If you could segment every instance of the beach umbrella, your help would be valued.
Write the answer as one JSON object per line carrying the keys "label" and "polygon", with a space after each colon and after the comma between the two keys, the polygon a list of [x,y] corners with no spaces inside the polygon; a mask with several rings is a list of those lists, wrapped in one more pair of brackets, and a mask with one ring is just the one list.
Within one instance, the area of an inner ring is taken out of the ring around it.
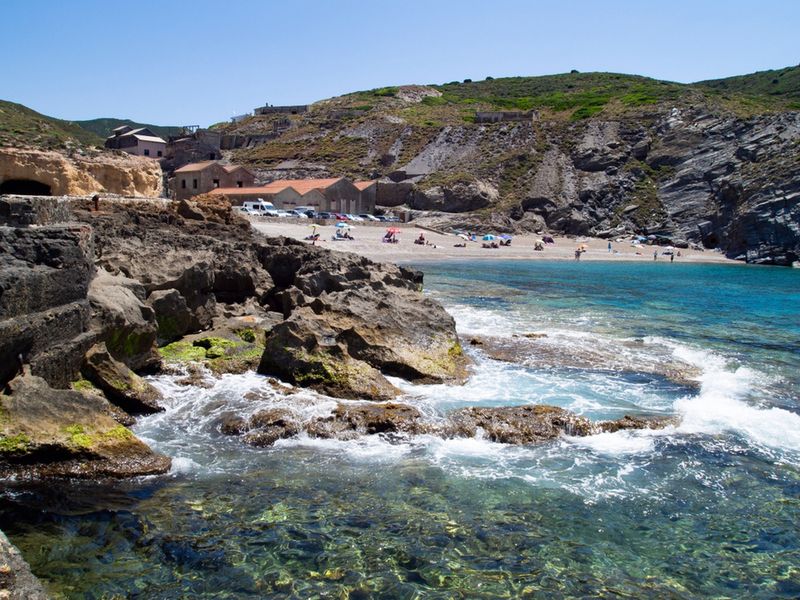
{"label": "beach umbrella", "polygon": [[352,226],[348,224],[343,222],[338,222],[335,227],[338,228],[351,228]]}
{"label": "beach umbrella", "polygon": [[470,238],[466,234],[460,233],[456,236],[466,241],[469,241]]}
{"label": "beach umbrella", "polygon": [[485,241],[491,241],[495,240],[495,236],[491,234],[486,234],[488,235],[484,235],[482,239]]}
{"label": "beach umbrella", "polygon": [[507,234],[501,234],[499,237],[504,240],[506,240],[513,239],[511,235]]}
{"label": "beach umbrella", "polygon": [[400,229],[395,227],[392,227],[387,229],[387,233],[394,234],[396,234],[400,232]]}

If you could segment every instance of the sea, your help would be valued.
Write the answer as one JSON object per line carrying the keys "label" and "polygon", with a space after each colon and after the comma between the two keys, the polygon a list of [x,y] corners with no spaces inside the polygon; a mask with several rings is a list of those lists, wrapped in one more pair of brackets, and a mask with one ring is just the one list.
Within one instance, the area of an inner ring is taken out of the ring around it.
{"label": "sea", "polygon": [[414,265],[425,272],[425,294],[441,302],[455,319],[461,342],[472,363],[465,385],[417,385],[392,378],[408,401],[433,420],[463,406],[557,405],[598,421],[630,415],[673,417],[668,427],[565,438],[534,446],[499,445],[483,437],[445,440],[434,436],[371,436],[345,442],[295,437],[256,449],[218,432],[221,414],[231,411],[247,416],[266,406],[290,404],[311,417],[330,413],[334,400],[309,391],[277,390],[255,373],[217,377],[208,388],[179,386],[174,375],[150,379],[164,393],[166,412],[139,419],[133,430],[153,447],[175,459],[169,475],[122,482],[73,482],[36,486],[8,485],[0,494],[0,525],[56,598],[272,598],[401,599],[434,598],[800,598],[800,269],[723,264],[538,261],[427,263]]}

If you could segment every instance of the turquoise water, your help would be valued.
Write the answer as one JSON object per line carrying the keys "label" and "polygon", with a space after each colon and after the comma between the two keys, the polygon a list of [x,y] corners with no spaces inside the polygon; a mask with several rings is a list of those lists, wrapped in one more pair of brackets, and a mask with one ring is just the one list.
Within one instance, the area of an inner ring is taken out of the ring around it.
{"label": "turquoise water", "polygon": [[[410,401],[434,419],[456,407],[552,403],[597,419],[633,414],[679,416],[679,423],[665,430],[606,434],[531,447],[503,446],[483,439],[443,440],[428,436],[336,442],[301,438],[281,441],[272,449],[253,449],[216,432],[221,413],[232,410],[246,416],[267,405],[288,404],[312,416],[330,410],[331,400],[308,392],[279,396],[255,374],[222,377],[210,389],[184,388],[165,376],[153,380],[167,395],[168,412],[141,419],[134,430],[154,446],[176,458],[170,476],[116,484],[71,484],[60,488],[10,486],[0,498],[0,524],[56,596],[71,598],[472,598],[653,597],[797,598],[800,586],[800,270],[721,265],[513,262],[424,265],[426,291],[448,307],[475,367],[465,386],[417,386],[395,380]],[[511,343],[512,359],[493,360],[486,349],[493,343]]]}

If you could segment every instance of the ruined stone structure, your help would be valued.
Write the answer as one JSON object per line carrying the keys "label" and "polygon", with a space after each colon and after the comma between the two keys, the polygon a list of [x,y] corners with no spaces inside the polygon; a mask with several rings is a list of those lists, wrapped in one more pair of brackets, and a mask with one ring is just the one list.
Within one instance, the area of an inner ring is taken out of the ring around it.
{"label": "ruined stone structure", "polygon": [[259,115],[278,114],[282,113],[291,114],[301,114],[307,112],[308,108],[308,105],[278,106],[265,105],[265,106],[254,109],[254,114]]}
{"label": "ruined stone structure", "polygon": [[221,133],[212,130],[197,128],[182,135],[169,137],[166,147],[165,159],[162,164],[165,171],[171,172],[188,164],[204,161],[214,161],[222,159],[221,148]]}

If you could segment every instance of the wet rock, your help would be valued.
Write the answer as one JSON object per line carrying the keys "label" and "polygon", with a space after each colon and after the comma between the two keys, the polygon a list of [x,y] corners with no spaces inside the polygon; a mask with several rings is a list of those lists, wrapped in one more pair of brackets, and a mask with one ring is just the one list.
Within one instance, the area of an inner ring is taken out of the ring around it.
{"label": "wet rock", "polygon": [[30,375],[22,375],[9,382],[9,394],[0,396],[3,418],[0,422],[0,477],[31,477],[64,476],[84,478],[111,477],[127,477],[167,472],[170,466],[170,459],[152,451],[127,429],[116,422],[105,411],[105,407],[96,396],[69,390],[52,389],[43,379]]}
{"label": "wet rock", "polygon": [[29,566],[15,546],[11,544],[7,537],[0,530],[0,597],[4,600],[49,600],[49,596],[39,581],[32,573]]}
{"label": "wet rock", "polygon": [[453,411],[448,417],[449,424],[445,426],[444,432],[447,437],[474,437],[480,433],[492,441],[510,444],[534,444],[554,439],[562,435],[589,435],[592,431],[591,421],[561,408],[544,405],[527,405],[529,406],[488,408],[480,407],[471,407]]}
{"label": "wet rock", "polygon": [[222,434],[231,436],[244,434],[248,429],[247,420],[242,417],[231,412],[227,412],[220,415],[219,425],[219,429]]}
{"label": "wet rock", "polygon": [[86,355],[82,371],[85,377],[103,391],[109,400],[127,412],[133,414],[150,414],[165,410],[158,404],[162,397],[160,392],[133,372],[126,366],[112,357],[103,343],[93,347]]}
{"label": "wet rock", "polygon": [[664,416],[636,416],[627,415],[616,420],[598,422],[593,425],[594,432],[608,432],[613,433],[621,430],[640,429],[660,429],[672,425],[677,425],[679,421],[678,417]]}
{"label": "wet rock", "polygon": [[389,402],[378,404],[359,403],[355,404],[338,404],[331,416],[324,419],[318,419],[308,425],[307,430],[308,434],[314,437],[344,439],[350,439],[363,435],[395,433],[417,434],[427,431],[431,428],[423,422],[421,413],[415,408],[409,405]]}

